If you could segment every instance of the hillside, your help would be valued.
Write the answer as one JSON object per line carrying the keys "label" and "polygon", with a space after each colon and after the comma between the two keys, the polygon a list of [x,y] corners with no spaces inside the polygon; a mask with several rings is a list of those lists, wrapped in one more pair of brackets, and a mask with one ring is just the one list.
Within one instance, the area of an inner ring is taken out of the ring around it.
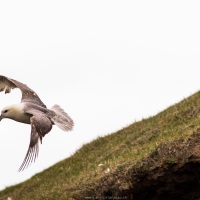
{"label": "hillside", "polygon": [[7,188],[0,192],[0,200],[6,200],[9,196],[13,200],[42,200],[91,199],[116,199],[153,200],[160,199],[164,200],[171,199],[195,200],[200,198],[200,98],[200,92],[199,92],[169,108],[155,116],[135,123],[117,132],[104,137],[99,138],[92,142],[85,145],[72,156],[60,162],[46,170],[37,174],[30,179],[20,184]]}

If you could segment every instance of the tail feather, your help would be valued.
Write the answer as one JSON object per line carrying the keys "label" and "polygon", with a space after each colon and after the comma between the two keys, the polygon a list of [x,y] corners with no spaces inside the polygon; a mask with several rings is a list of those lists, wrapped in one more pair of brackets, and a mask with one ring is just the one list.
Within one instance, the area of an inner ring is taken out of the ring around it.
{"label": "tail feather", "polygon": [[61,129],[64,131],[69,131],[73,129],[74,123],[70,116],[58,105],[54,105],[51,109],[52,110],[55,112],[55,117],[54,115],[51,119],[54,123],[56,125]]}

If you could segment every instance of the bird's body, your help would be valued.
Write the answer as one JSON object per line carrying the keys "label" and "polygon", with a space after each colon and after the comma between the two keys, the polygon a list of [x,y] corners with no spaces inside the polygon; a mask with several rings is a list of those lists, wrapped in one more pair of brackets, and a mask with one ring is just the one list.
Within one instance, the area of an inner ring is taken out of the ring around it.
{"label": "bird's body", "polygon": [[1,120],[4,118],[8,118],[22,123],[31,124],[31,135],[29,147],[28,151],[24,160],[19,170],[20,171],[27,167],[31,162],[35,160],[38,154],[39,150],[39,143],[38,145],[39,140],[42,141],[42,139],[52,128],[54,124],[63,130],[68,131],[72,130],[74,124],[72,119],[68,115],[59,105],[54,105],[52,108],[48,109],[44,103],[40,99],[36,93],[24,84],[17,81],[13,79],[8,78],[4,76],[0,76],[0,91],[5,91],[5,93],[10,93],[11,89],[18,88],[22,91],[22,98],[21,103],[10,105],[2,109],[0,119]]}

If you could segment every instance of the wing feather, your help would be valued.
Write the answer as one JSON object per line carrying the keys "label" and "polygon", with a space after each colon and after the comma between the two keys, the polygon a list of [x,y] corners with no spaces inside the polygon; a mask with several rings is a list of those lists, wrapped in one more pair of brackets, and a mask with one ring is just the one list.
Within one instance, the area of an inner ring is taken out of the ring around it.
{"label": "wing feather", "polygon": [[37,158],[39,151],[39,141],[40,137],[39,134],[36,129],[34,124],[31,124],[31,135],[29,147],[25,157],[18,171],[22,171],[26,168]]}
{"label": "wing feather", "polygon": [[39,149],[39,141],[43,142],[42,141],[42,137],[43,137],[50,131],[52,127],[52,123],[51,122],[44,114],[37,111],[30,110],[28,113],[33,115],[30,120],[31,122],[31,135],[29,147],[25,157],[19,169],[19,171],[23,171],[26,168],[33,162],[35,162],[36,158],[38,157]]}
{"label": "wing feather", "polygon": [[35,104],[39,105],[46,108],[46,105],[44,104],[36,93],[26,85],[20,82],[13,79],[7,78],[9,77],[1,76],[0,74],[0,92],[3,91],[5,91],[5,93],[10,93],[11,90],[15,88],[19,88],[21,90],[22,94],[21,102],[31,102]]}

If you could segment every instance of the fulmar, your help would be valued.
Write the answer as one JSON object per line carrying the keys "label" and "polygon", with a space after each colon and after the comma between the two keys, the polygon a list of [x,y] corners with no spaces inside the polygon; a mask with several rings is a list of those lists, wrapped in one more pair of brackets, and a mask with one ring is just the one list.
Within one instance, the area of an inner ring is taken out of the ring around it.
{"label": "fulmar", "polygon": [[5,90],[5,93],[10,93],[11,89],[18,88],[21,90],[22,94],[21,102],[17,104],[7,106],[1,110],[0,121],[4,118],[8,118],[19,122],[32,125],[31,126],[30,142],[28,150],[24,159],[18,171],[22,171],[30,165],[38,157],[39,147],[39,140],[42,144],[42,139],[46,134],[50,132],[54,124],[64,131],[69,131],[73,129],[74,123],[72,119],[69,116],[59,105],[55,105],[49,109],[46,106],[35,92],[26,85],[20,82],[10,78],[0,75],[0,92]]}

